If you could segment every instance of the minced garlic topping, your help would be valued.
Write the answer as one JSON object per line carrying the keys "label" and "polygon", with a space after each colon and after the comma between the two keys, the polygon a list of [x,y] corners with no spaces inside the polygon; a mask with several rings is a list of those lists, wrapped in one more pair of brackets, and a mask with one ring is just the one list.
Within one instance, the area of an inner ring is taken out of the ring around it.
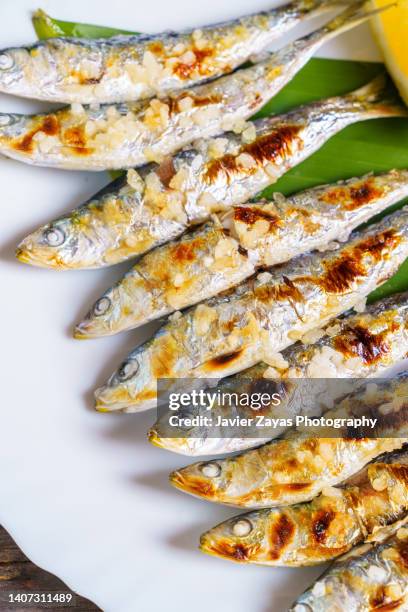
{"label": "minced garlic topping", "polygon": [[213,321],[217,319],[217,311],[213,308],[209,307],[205,304],[201,304],[197,306],[194,315],[194,326],[196,333],[200,336],[204,336],[208,332]]}
{"label": "minced garlic topping", "polygon": [[274,353],[267,352],[269,351],[264,349],[263,359],[268,365],[279,370],[284,370],[288,368],[289,364],[284,358],[282,354],[278,352]]}
{"label": "minced garlic topping", "polygon": [[133,188],[136,192],[141,193],[143,193],[145,187],[145,183],[136,170],[130,168],[127,172],[127,182],[129,186]]}
{"label": "minced garlic topping", "polygon": [[325,331],[322,329],[317,328],[319,329],[314,329],[310,330],[304,334],[301,338],[301,342],[306,345],[313,344],[315,343],[323,337],[325,336]]}

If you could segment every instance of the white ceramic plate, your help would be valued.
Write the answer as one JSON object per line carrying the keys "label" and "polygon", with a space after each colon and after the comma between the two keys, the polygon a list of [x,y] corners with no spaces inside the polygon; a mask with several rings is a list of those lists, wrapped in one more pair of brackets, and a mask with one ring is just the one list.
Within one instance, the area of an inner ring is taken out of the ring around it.
{"label": "white ceramic plate", "polygon": [[[122,416],[97,414],[92,410],[91,390],[104,380],[133,346],[148,335],[150,329],[95,341],[78,342],[70,338],[71,326],[101,292],[129,266],[120,266],[108,270],[58,273],[24,266],[14,259],[14,247],[24,235],[42,223],[81,202],[108,181],[107,175],[57,171],[30,167],[7,160],[0,160],[1,363],[0,492],[0,521],[34,562],[61,577],[72,589],[89,598],[106,611],[227,612],[279,612],[285,609],[321,570],[286,570],[237,565],[205,556],[196,550],[200,532],[237,512],[202,502],[174,490],[166,483],[169,471],[188,462],[181,457],[150,447],[144,435],[155,413]],[[156,0],[149,2],[84,0],[43,0],[41,8],[63,19],[110,25],[149,32],[201,25],[268,8],[272,4],[266,0],[209,0],[205,2]],[[29,17],[40,0],[1,0],[0,5],[0,46],[28,43],[35,40]],[[323,49],[321,55],[371,60],[379,59],[367,27],[362,26]],[[46,107],[42,104],[0,96],[0,111],[31,111]]]}

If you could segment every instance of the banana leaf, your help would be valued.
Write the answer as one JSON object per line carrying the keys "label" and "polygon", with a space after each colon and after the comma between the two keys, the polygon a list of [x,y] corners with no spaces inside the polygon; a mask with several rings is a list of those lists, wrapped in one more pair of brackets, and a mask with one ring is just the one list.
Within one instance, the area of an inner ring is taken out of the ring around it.
{"label": "banana leaf", "polygon": [[[387,119],[367,121],[350,126],[334,137],[317,152],[304,162],[290,171],[275,184],[262,193],[262,197],[270,197],[274,191],[279,191],[287,195],[309,187],[371,172],[387,171],[393,168],[408,168],[408,119]],[[381,63],[313,58],[286,87],[255,116],[257,118],[288,111],[302,104],[331,96],[344,94],[363,85],[385,69]],[[50,17],[42,11],[37,11],[33,18],[34,27],[40,40],[51,36],[73,36],[94,38],[133,33],[123,30],[57,20]],[[369,302],[380,299],[398,291],[408,290],[408,259],[401,267],[395,276],[370,295]],[[400,203],[394,209],[404,205]],[[378,220],[381,215],[372,220]]]}
{"label": "banana leaf", "polygon": [[65,36],[83,38],[108,38],[120,34],[137,34],[137,32],[107,27],[59,20],[52,18],[42,10],[38,9],[33,15],[32,20],[33,26],[38,38],[41,40],[48,38]]}

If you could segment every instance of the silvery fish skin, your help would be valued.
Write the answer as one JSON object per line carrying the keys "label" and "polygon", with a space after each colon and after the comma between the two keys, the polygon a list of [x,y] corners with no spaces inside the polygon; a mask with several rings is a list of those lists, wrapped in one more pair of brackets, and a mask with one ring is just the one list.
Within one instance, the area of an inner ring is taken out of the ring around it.
{"label": "silvery fish skin", "polygon": [[[41,227],[22,241],[17,251],[17,257],[23,262],[48,268],[63,269],[96,268],[117,263],[138,256],[155,247],[178,237],[190,226],[205,221],[213,212],[230,210],[233,205],[243,203],[315,152],[332,136],[354,122],[376,118],[407,115],[407,110],[388,98],[385,80],[377,78],[366,86],[345,96],[328,99],[307,105],[282,115],[253,122],[256,132],[255,140],[249,143],[241,136],[231,133],[213,141],[201,141],[198,148],[183,152],[163,162],[160,166],[150,165],[141,169],[139,175],[131,169],[128,178],[120,178],[73,212]],[[255,167],[248,167],[248,156],[254,159]],[[223,152],[218,158],[218,149]]]}
{"label": "silvery fish skin", "polygon": [[362,473],[356,481],[339,488],[328,487],[320,496],[309,502],[287,507],[264,509],[243,514],[221,523],[201,536],[200,549],[204,552],[230,560],[243,563],[253,563],[274,566],[306,566],[318,564],[335,558],[347,552],[355,545],[374,536],[379,536],[379,531],[403,519],[408,511],[408,453],[404,451],[388,460],[375,462],[366,468],[366,478]]}
{"label": "silvery fish skin", "polygon": [[351,612],[369,612],[375,610],[390,610],[404,612],[408,609],[408,528],[404,525],[397,530],[395,534],[384,542],[360,545],[333,564],[312,586],[299,597],[291,608],[289,612],[343,612],[347,609]]}
{"label": "silvery fish skin", "polygon": [[156,405],[157,379],[225,377],[256,364],[265,356],[279,352],[295,342],[311,330],[322,325],[357,304],[374,289],[395,273],[408,255],[408,208],[403,208],[366,229],[353,234],[349,242],[332,252],[305,255],[255,276],[233,289],[175,316],[154,335],[152,339],[134,350],[104,386],[95,392],[97,409],[108,411],[116,410],[139,411]]}
{"label": "silvery fish skin", "polygon": [[[222,381],[218,388],[223,392],[251,393],[256,391],[257,384],[272,376],[274,381],[290,382],[299,379],[314,379],[308,394],[299,404],[299,398],[288,391],[288,401],[284,404],[285,416],[294,419],[298,413],[317,417],[328,408],[333,395],[341,390],[338,380],[373,378],[382,376],[402,362],[408,352],[408,292],[389,297],[367,307],[363,313],[351,312],[332,321],[316,334],[319,338],[310,344],[297,343],[282,352],[281,364],[276,359],[273,368],[264,362]],[[191,456],[214,455],[241,451],[266,442],[271,438],[250,438],[247,433],[244,437],[235,436],[231,438],[225,436],[209,437],[208,427],[196,427],[189,429],[187,437],[168,437],[168,419],[165,415],[154,424],[149,433],[149,439],[154,445],[178,453]],[[270,406],[263,411],[268,418],[280,418],[282,408]],[[232,416],[229,406],[217,405],[215,409],[217,414],[227,417]],[[287,427],[277,425],[274,431],[275,438],[287,431]],[[191,412],[191,407],[178,409],[180,416]],[[337,380],[329,396],[329,378]],[[254,415],[250,408],[249,414],[243,413],[247,418]],[[317,379],[321,379],[323,388],[317,383]]]}
{"label": "silvery fish skin", "polygon": [[347,396],[337,407],[325,413],[327,419],[345,418],[350,419],[359,418],[364,414],[377,421],[374,429],[361,428],[358,432],[362,437],[350,437],[350,430],[346,425],[335,431],[337,437],[333,437],[333,429],[322,427],[299,427],[290,431],[282,438],[235,456],[191,465],[173,472],[170,476],[171,483],[183,491],[210,501],[245,508],[264,508],[304,502],[314,498],[328,486],[335,486],[357,472],[369,462],[383,453],[400,448],[408,432],[408,374],[380,384],[374,389],[368,387]]}
{"label": "silvery fish skin", "polygon": [[91,40],[65,37],[49,39],[26,47],[4,49],[0,51],[0,91],[20,96],[50,101],[71,103],[116,102],[136,100],[168,93],[232,71],[255,54],[259,54],[270,44],[304,19],[328,10],[341,3],[321,0],[303,0],[267,11],[212,26],[177,33],[169,31],[154,35],[120,35],[108,39]]}
{"label": "silvery fish skin", "polygon": [[101,106],[97,108],[75,105],[47,114],[33,116],[0,114],[0,153],[8,157],[31,164],[73,170],[100,170],[129,168],[160,160],[200,138],[212,137],[228,130],[244,128],[244,120],[251,116],[288,83],[313,54],[326,40],[366,20],[370,14],[364,12],[359,1],[356,8],[352,7],[320,29],[272,54],[268,60],[226,76],[207,84],[172,94],[168,98]]}
{"label": "silvery fish skin", "polygon": [[308,190],[286,199],[276,193],[274,202],[262,201],[233,208],[223,219],[216,219],[175,241],[157,248],[146,255],[119,281],[98,299],[83,321],[76,326],[74,336],[81,339],[109,335],[138,326],[209,298],[238,284],[253,274],[259,268],[283,263],[302,253],[316,249],[323,250],[336,240],[346,241],[353,229],[388,207],[408,196],[408,171],[392,171],[378,176],[367,176]]}

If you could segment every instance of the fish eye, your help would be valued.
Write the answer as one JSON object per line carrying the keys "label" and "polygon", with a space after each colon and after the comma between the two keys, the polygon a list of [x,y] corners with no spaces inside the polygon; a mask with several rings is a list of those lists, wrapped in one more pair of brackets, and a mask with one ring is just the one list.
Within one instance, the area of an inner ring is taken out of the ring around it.
{"label": "fish eye", "polygon": [[139,368],[139,363],[135,360],[131,360],[133,361],[128,361],[123,364],[119,369],[117,373],[117,377],[119,381],[124,382],[129,379],[136,374]]}
{"label": "fish eye", "polygon": [[96,316],[100,316],[106,313],[107,312],[111,305],[111,301],[108,297],[104,296],[99,299],[94,305],[93,310],[93,314]]}
{"label": "fish eye", "polygon": [[55,227],[48,229],[44,232],[44,238],[46,242],[49,246],[56,247],[62,245],[65,241],[65,233],[60,229]]}
{"label": "fish eye", "polygon": [[4,52],[0,54],[0,70],[5,70],[3,71],[10,70],[14,65],[14,60],[12,56],[8,53]]}
{"label": "fish eye", "polygon": [[221,466],[216,462],[209,462],[201,465],[201,471],[203,475],[209,478],[214,478],[220,476],[222,469],[221,471]]}
{"label": "fish eye", "polygon": [[253,527],[253,526],[250,520],[246,519],[239,519],[233,524],[232,529],[233,535],[237,536],[238,537],[244,537],[248,535],[252,531]]}

